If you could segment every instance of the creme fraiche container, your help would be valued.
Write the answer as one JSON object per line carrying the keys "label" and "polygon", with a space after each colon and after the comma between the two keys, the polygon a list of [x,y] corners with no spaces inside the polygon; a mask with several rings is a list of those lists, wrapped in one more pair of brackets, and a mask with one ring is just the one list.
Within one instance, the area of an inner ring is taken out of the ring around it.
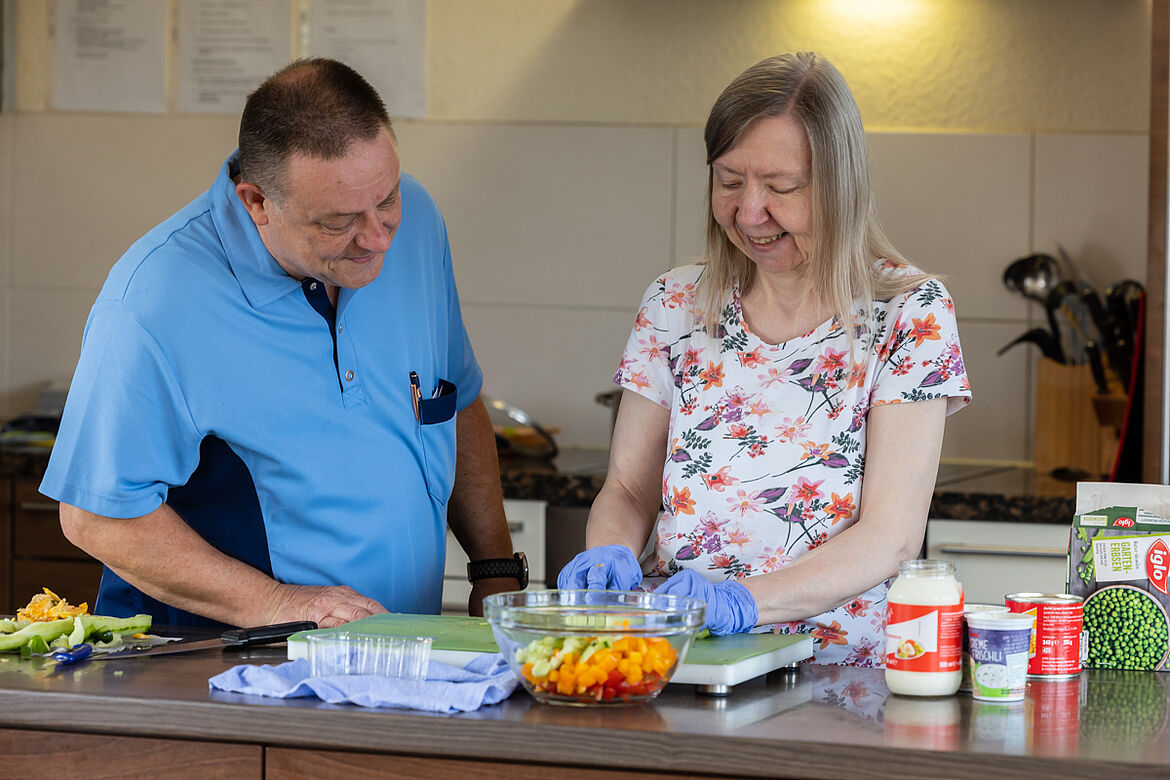
{"label": "creme fraiche container", "polygon": [[901,562],[897,576],[888,593],[888,606],[885,680],[891,693],[912,696],[950,696],[958,690],[962,675],[963,590],[955,575],[955,567],[951,561],[916,559]]}

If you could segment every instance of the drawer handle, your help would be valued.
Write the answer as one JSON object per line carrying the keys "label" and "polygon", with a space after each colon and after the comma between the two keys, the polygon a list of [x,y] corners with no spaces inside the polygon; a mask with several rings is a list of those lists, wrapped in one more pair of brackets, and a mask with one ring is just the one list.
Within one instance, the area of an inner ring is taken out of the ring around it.
{"label": "drawer handle", "polygon": [[18,504],[18,508],[25,511],[44,512],[58,512],[59,508],[59,504],[55,502],[22,501]]}
{"label": "drawer handle", "polygon": [[507,522],[507,527],[510,533],[513,534],[522,533],[524,530],[524,523],[520,522],[512,522]]}
{"label": "drawer handle", "polygon": [[960,546],[945,546],[938,548],[939,553],[973,555],[1021,557],[1052,558],[1067,559],[1067,551],[1037,548],[983,547],[959,545]]}

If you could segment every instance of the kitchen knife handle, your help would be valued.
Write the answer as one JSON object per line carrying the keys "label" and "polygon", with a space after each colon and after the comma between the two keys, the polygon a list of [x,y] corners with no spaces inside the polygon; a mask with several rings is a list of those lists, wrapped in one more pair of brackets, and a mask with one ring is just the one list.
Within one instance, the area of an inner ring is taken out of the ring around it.
{"label": "kitchen knife handle", "polygon": [[54,653],[53,658],[61,665],[69,664],[77,662],[89,657],[93,652],[93,645],[83,643],[77,644],[67,650],[62,650]]}
{"label": "kitchen knife handle", "polygon": [[317,629],[317,623],[310,621],[298,621],[271,625],[240,629],[229,630],[222,633],[221,638],[225,644],[235,646],[259,645],[283,641],[293,634],[302,631]]}
{"label": "kitchen knife handle", "polygon": [[1090,340],[1085,343],[1084,347],[1087,355],[1092,377],[1096,386],[1098,394],[1106,396],[1109,392],[1109,388],[1102,360],[1100,349],[1094,341]]}

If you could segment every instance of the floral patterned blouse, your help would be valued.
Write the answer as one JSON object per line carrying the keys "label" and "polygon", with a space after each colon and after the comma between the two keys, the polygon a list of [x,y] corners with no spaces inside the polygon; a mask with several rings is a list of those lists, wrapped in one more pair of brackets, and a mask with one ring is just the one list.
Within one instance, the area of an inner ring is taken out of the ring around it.
{"label": "floral patterned blouse", "polygon": [[[649,287],[613,381],[669,409],[668,449],[662,484],[662,508],[657,522],[656,556],[647,560],[647,587],[687,566],[714,580],[761,575],[783,567],[855,523],[860,502],[869,409],[876,405],[948,397],[947,414],[965,406],[971,395],[962,357],[952,301],[942,283],[932,279],[907,294],[872,303],[873,331],[858,325],[851,358],[848,333],[834,317],[807,334],[773,346],[747,329],[737,289],[728,293],[716,340],[707,336],[695,308],[695,288],[704,266],[690,265],[668,271]],[[870,666],[882,665],[888,581],[883,581],[843,606],[806,620],[760,627],[755,630],[813,635],[816,662]],[[882,262],[887,273],[905,273],[912,269]]]}

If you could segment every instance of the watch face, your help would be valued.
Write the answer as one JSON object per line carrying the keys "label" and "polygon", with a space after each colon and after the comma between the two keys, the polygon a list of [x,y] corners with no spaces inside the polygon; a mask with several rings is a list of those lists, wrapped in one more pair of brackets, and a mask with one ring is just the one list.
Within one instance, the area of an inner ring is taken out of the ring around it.
{"label": "watch face", "polygon": [[527,559],[525,553],[521,552],[516,552],[514,557],[518,564],[521,571],[518,577],[519,585],[520,589],[526,589],[529,578],[529,569]]}

